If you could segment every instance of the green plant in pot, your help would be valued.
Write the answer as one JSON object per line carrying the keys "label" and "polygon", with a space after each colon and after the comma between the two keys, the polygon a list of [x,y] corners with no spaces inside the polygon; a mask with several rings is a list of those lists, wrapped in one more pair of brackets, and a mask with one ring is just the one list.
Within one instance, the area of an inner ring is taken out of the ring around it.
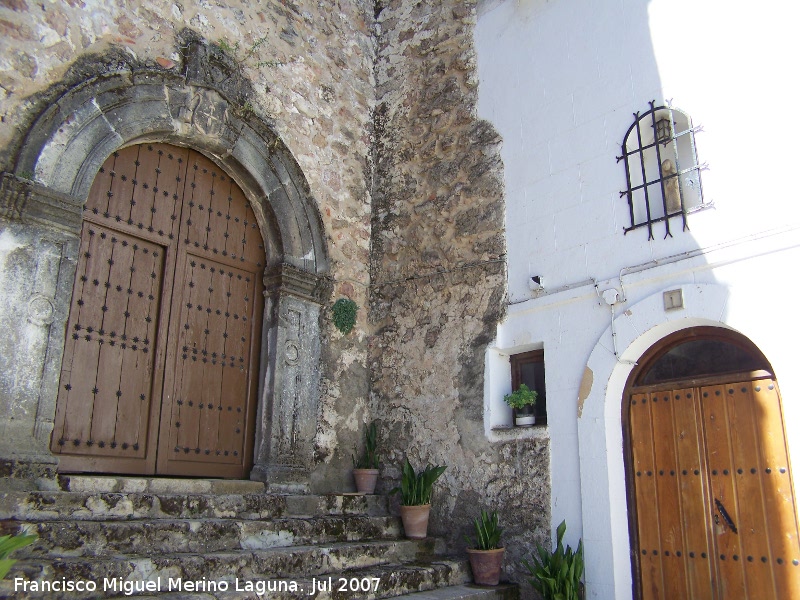
{"label": "green plant in pot", "polygon": [[538,395],[536,391],[530,389],[526,384],[521,383],[517,390],[510,394],[504,395],[504,401],[513,409],[514,421],[516,426],[527,427],[535,424],[535,414],[534,410]]}
{"label": "green plant in pot", "polygon": [[358,493],[367,494],[373,494],[376,487],[379,470],[379,458],[377,452],[378,429],[376,421],[372,421],[367,427],[365,434],[365,440],[364,449],[358,458],[353,454],[353,473]]}
{"label": "green plant in pot", "polygon": [[401,493],[401,502],[400,511],[405,533],[408,538],[421,539],[426,537],[430,511],[430,506],[433,484],[442,474],[447,466],[438,466],[428,465],[417,474],[414,469],[406,457],[401,474],[401,485],[391,490],[389,494]]}
{"label": "green plant in pot", "polygon": [[4,578],[13,565],[16,561],[9,556],[17,550],[32,543],[36,539],[36,535],[29,534],[23,531],[13,535],[5,535],[0,538],[0,579]]}
{"label": "green plant in pot", "polygon": [[529,581],[533,587],[542,594],[543,600],[580,600],[583,596],[581,579],[584,571],[583,550],[582,539],[579,543],[577,550],[573,551],[568,544],[565,550],[563,543],[563,538],[567,528],[564,520],[557,528],[557,545],[555,550],[551,552],[537,543],[537,551],[532,555],[533,562],[522,560],[532,577]]}
{"label": "green plant in pot", "polygon": [[488,512],[482,509],[480,516],[475,518],[474,523],[476,537],[473,539],[468,536],[464,536],[470,546],[467,551],[474,580],[477,585],[488,585],[493,586],[498,585],[502,569],[502,562],[505,549],[499,545],[503,530],[499,525],[497,511]]}

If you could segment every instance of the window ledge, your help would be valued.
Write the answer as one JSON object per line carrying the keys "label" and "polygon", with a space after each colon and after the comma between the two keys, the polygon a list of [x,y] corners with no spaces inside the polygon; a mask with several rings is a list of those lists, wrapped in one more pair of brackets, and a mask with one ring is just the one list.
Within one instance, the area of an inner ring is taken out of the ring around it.
{"label": "window ledge", "polygon": [[520,439],[549,439],[549,430],[546,424],[538,424],[530,427],[518,427],[509,425],[505,426],[501,425],[496,426],[491,429],[491,441],[508,441]]}

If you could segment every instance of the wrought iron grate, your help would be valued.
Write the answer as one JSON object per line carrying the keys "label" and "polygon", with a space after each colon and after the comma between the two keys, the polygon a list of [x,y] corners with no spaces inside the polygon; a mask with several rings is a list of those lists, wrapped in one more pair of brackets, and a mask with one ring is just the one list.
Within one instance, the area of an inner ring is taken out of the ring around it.
{"label": "wrought iron grate", "polygon": [[616,158],[618,162],[624,161],[627,186],[619,195],[628,199],[630,226],[624,229],[625,233],[643,227],[648,229],[648,239],[653,239],[653,223],[663,222],[665,227],[665,237],[672,237],[670,219],[680,218],[683,230],[688,230],[687,214],[709,206],[703,202],[701,171],[708,167],[698,162],[694,134],[703,128],[693,126],[690,117],[685,113],[668,105],[656,106],[655,101],[651,101],[649,110],[643,113],[634,113],[634,121],[626,133],[622,146],[622,155]]}

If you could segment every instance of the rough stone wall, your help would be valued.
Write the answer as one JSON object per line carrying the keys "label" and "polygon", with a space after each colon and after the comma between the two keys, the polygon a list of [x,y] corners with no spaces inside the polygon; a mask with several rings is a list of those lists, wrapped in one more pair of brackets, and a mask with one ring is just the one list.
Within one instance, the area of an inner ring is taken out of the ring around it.
{"label": "rough stone wall", "polygon": [[[29,0],[0,0],[0,170],[9,171],[14,168],[14,155],[27,128],[42,110],[69,87],[104,70],[114,70],[114,55],[126,55],[120,66],[134,64],[184,74],[179,38],[186,27],[210,43],[217,44],[240,64],[253,87],[244,109],[254,111],[277,133],[301,166],[321,214],[327,237],[334,297],[349,296],[361,306],[356,330],[344,338],[330,323],[328,311],[324,311],[322,394],[316,445],[316,461],[329,467],[318,469],[313,485],[318,489],[341,489],[340,473],[348,470],[351,450],[362,434],[359,423],[367,419],[366,328],[371,200],[370,135],[374,105],[372,3],[366,0],[267,0],[256,3],[240,0],[181,2],[158,0],[125,1],[77,0],[33,2]],[[0,252],[0,267],[13,276],[14,265],[35,251],[28,238],[14,238],[14,229],[0,223],[6,237]],[[3,343],[2,353],[26,361],[24,345]],[[17,302],[27,294],[12,283],[3,295],[4,301]],[[17,382],[5,397],[13,404],[17,395],[25,393],[26,382]]]}
{"label": "rough stone wall", "polygon": [[476,20],[475,1],[409,2],[390,0],[378,3],[376,79],[378,94],[375,121],[376,180],[373,201],[372,307],[370,317],[375,331],[370,343],[371,407],[382,426],[386,487],[398,480],[400,463],[406,454],[416,468],[429,463],[449,466],[434,492],[432,532],[449,537],[453,551],[466,545],[463,539],[480,508],[497,509],[506,528],[506,575],[521,582],[520,556],[530,553],[534,539],[544,541],[549,535],[549,446],[544,440],[510,438],[504,442],[489,443],[484,433],[483,410],[484,352],[505,312],[506,294],[503,181],[499,137],[491,125],[476,118],[477,82],[472,35]]}

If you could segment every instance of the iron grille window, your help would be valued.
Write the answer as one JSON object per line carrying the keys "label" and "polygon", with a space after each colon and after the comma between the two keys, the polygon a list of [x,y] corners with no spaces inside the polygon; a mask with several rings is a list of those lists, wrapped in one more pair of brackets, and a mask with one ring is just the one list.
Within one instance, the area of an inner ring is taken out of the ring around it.
{"label": "iron grille window", "polygon": [[642,227],[648,227],[649,239],[653,239],[653,223],[664,222],[666,237],[672,237],[669,221],[673,218],[680,218],[683,230],[688,229],[686,215],[707,206],[703,204],[701,172],[705,165],[698,164],[694,133],[700,129],[693,126],[690,117],[685,113],[668,105],[656,106],[655,101],[651,101],[649,110],[642,114],[634,113],[635,120],[626,133],[622,146],[622,154],[616,161],[624,161],[628,188],[619,195],[627,197],[631,224],[624,233]]}
{"label": "iron grille window", "polygon": [[543,349],[512,355],[511,354],[512,389],[516,391],[521,383],[525,383],[531,390],[535,390],[538,396],[535,406],[536,425],[546,425],[547,419],[544,353]]}

